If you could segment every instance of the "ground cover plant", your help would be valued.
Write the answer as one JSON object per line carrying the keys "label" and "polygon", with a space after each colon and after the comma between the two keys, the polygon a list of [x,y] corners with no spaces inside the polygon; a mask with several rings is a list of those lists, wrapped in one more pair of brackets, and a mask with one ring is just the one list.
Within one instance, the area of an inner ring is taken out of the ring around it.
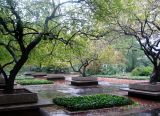
{"label": "ground cover plant", "polygon": [[80,96],[76,97],[63,97],[55,98],[54,97],[53,102],[56,104],[60,106],[62,106],[68,110],[71,111],[79,111],[93,109],[106,108],[120,106],[128,105],[133,104],[133,101],[130,99],[125,97],[112,95],[102,94],[97,94],[95,95]]}
{"label": "ground cover plant", "polygon": [[22,80],[31,79],[35,78],[32,76],[28,76],[22,75],[18,75],[17,77],[16,75],[16,80]]}
{"label": "ground cover plant", "polygon": [[52,84],[53,82],[48,80],[40,79],[25,79],[23,80],[19,80],[15,81],[19,84],[24,85],[32,85],[45,84]]}

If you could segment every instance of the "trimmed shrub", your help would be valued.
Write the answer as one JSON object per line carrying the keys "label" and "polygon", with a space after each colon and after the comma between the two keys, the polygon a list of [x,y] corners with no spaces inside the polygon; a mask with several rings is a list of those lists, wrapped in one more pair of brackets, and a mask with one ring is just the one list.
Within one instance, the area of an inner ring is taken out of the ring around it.
{"label": "trimmed shrub", "polygon": [[147,76],[151,75],[153,68],[149,66],[147,67],[137,67],[130,73],[134,76]]}
{"label": "trimmed shrub", "polygon": [[15,81],[19,84],[24,85],[32,85],[45,84],[52,84],[54,82],[52,81],[41,79],[26,79],[24,80],[19,80]]}
{"label": "trimmed shrub", "polygon": [[62,106],[66,108],[67,110],[72,111],[79,111],[93,109],[105,108],[117,106],[120,106],[133,104],[133,101],[130,99],[125,97],[112,95],[102,94],[97,94],[95,95],[80,96],[76,97],[63,97],[55,98],[54,97],[53,102],[56,104],[60,106]]}

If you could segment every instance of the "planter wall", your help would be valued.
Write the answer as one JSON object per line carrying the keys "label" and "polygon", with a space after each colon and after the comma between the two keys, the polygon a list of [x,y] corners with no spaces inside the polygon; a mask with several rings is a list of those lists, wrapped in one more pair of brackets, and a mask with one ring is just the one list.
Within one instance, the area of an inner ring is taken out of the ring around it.
{"label": "planter wall", "polygon": [[3,90],[0,90],[0,105],[6,105],[13,104],[17,104],[32,103],[36,103],[38,101],[38,97],[36,93],[33,93],[28,90],[24,89],[15,89],[15,93],[11,94],[3,94],[3,92],[2,92]]}
{"label": "planter wall", "polygon": [[87,86],[94,85],[98,85],[98,83],[97,78],[91,77],[72,77],[71,84],[71,85],[80,86]]}
{"label": "planter wall", "polygon": [[33,73],[32,76],[36,78],[41,77],[47,76],[47,74],[42,72],[37,73],[39,72],[35,73]]}
{"label": "planter wall", "polygon": [[47,76],[44,76],[48,79],[46,80],[65,80],[65,79],[64,75],[56,74],[47,74]]}

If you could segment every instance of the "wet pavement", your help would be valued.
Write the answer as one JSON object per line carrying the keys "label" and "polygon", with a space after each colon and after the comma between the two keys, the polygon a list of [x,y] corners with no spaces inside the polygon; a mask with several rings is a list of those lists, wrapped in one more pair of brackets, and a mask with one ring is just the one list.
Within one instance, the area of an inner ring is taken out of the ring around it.
{"label": "wet pavement", "polygon": [[[92,86],[85,86],[81,87],[77,86],[72,86],[70,83],[71,77],[73,76],[69,75],[66,75],[66,80],[60,80],[54,81],[54,84],[38,85],[20,86],[27,88],[32,91],[38,93],[39,96],[50,100],[56,97],[65,96],[79,96],[95,94],[102,93],[118,95],[122,95],[127,97],[127,92],[126,92],[119,90],[120,88],[127,87],[129,83],[139,82],[143,82],[141,81],[137,81],[129,80],[131,81],[120,79],[121,80],[117,79],[110,79],[98,78],[99,84],[100,85]],[[66,112],[64,109],[59,107],[55,105],[48,107],[42,108],[42,110],[43,110],[49,114],[49,116],[160,116],[160,106],[160,101],[153,101],[136,98],[130,97],[132,99],[136,102],[136,104],[127,106],[110,108],[99,109],[95,110],[91,110],[83,112],[75,113]],[[18,87],[21,85],[17,85]]]}

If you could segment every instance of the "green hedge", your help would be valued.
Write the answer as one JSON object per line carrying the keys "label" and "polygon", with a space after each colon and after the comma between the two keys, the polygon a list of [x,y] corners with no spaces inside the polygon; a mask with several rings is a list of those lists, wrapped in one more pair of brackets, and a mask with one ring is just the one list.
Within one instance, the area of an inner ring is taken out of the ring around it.
{"label": "green hedge", "polygon": [[149,66],[147,67],[138,67],[134,69],[131,73],[133,76],[150,76],[152,72],[153,68]]}
{"label": "green hedge", "polygon": [[50,81],[42,79],[28,79],[24,80],[19,80],[15,81],[19,84],[24,85],[32,85],[45,84],[52,84],[53,82],[54,81]]}
{"label": "green hedge", "polygon": [[81,96],[77,97],[65,97],[55,98],[54,97],[53,102],[56,104],[60,106],[62,106],[66,108],[67,110],[72,111],[79,111],[93,109],[105,108],[117,106],[120,106],[132,104],[134,102],[130,99],[125,97],[112,95],[102,94],[98,94],[96,95]]}

